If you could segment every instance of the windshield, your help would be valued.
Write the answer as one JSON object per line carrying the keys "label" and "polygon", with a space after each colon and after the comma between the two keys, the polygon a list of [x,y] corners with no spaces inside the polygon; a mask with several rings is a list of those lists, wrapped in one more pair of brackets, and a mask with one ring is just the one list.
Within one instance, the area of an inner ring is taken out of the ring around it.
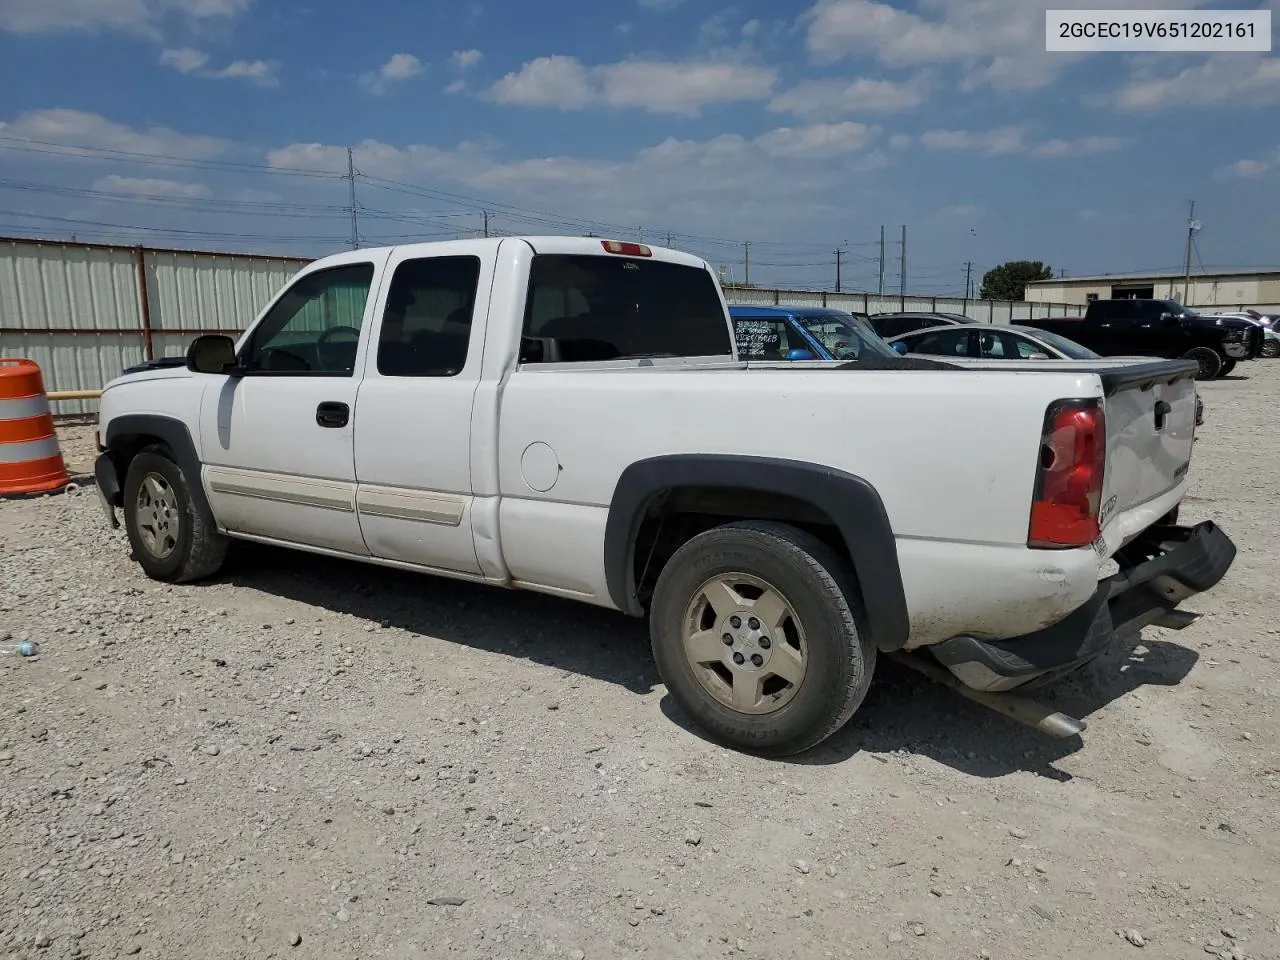
{"label": "windshield", "polygon": [[1081,360],[1100,359],[1100,355],[1089,349],[1065,337],[1042,330],[1037,330],[1034,335],[1036,339],[1052,347],[1071,359]]}
{"label": "windshield", "polygon": [[897,358],[898,354],[876,334],[865,319],[848,314],[796,316],[797,322],[837,360],[857,360],[865,357]]}

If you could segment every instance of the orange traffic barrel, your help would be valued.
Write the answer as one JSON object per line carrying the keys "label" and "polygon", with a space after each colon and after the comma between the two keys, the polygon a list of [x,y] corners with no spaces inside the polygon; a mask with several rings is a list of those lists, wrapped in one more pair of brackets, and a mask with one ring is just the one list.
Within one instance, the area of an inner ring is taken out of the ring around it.
{"label": "orange traffic barrel", "polygon": [[56,436],[49,402],[38,365],[29,359],[0,357],[0,496],[54,491],[68,484],[69,478]]}

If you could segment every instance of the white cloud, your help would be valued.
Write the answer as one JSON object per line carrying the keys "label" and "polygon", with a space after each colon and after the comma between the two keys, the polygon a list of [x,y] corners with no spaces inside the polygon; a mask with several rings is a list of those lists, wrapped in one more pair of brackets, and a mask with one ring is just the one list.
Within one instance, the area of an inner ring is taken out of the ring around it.
{"label": "white cloud", "polygon": [[674,10],[683,4],[685,0],[638,0],[638,5],[643,8],[651,10],[660,11]]}
{"label": "white cloud", "polygon": [[112,174],[99,179],[92,184],[92,189],[100,191],[126,195],[171,197],[176,198],[209,198],[212,194],[211,190],[204,184],[156,178],[133,178]]}
{"label": "white cloud", "polygon": [[1141,112],[1180,107],[1202,107],[1224,104],[1232,106],[1262,106],[1280,102],[1280,57],[1227,54],[1207,58],[1201,63],[1186,68],[1171,76],[1157,77],[1143,76],[1130,79],[1109,101],[1122,111]]}
{"label": "white cloud", "polygon": [[210,59],[208,54],[200,50],[188,48],[162,50],[159,60],[160,65],[170,67],[183,74],[192,73],[204,67]]}
{"label": "white cloud", "polygon": [[456,95],[466,91],[466,82],[460,79],[455,79],[448,84],[444,89],[445,94]]}
{"label": "white cloud", "polygon": [[18,33],[32,33],[74,30],[96,31],[104,29],[124,29],[156,36],[156,24],[170,16],[179,16],[195,22],[232,19],[247,10],[253,0],[0,0],[0,30]]}
{"label": "white cloud", "polygon": [[1130,141],[1120,137],[1091,135],[1073,139],[1052,139],[1036,145],[1028,141],[1025,128],[1017,125],[1006,125],[985,131],[975,131],[959,129],[927,131],[920,136],[920,143],[927,149],[937,151],[959,151],[976,152],[992,156],[998,155],[1027,154],[1040,158],[1061,158],[1080,157],[1121,150],[1129,145]]}
{"label": "white cloud", "polygon": [[484,55],[480,50],[473,48],[454,52],[451,57],[451,62],[456,69],[463,70],[468,70],[473,68],[480,63]]}
{"label": "white cloud", "polygon": [[985,131],[955,130],[932,130],[921,134],[920,141],[928,150],[971,151],[994,155],[1020,153],[1027,149],[1024,130],[1020,126],[1008,125]]}
{"label": "white cloud", "polygon": [[973,219],[985,216],[986,210],[982,206],[973,204],[957,204],[943,207],[939,212],[939,217],[962,219]]}
{"label": "white cloud", "polygon": [[643,109],[650,112],[695,117],[707,104],[766,99],[776,84],[776,72],[770,68],[734,62],[709,60],[666,61],[633,59],[589,68],[573,57],[558,55],[538,58],[500,79],[487,91],[487,97],[502,104],[579,109],[592,104]]}
{"label": "white cloud", "polygon": [[795,129],[786,127],[776,129],[757,138],[754,142],[768,155],[774,157],[817,158],[847,154],[859,150],[873,139],[880,130],[876,127],[849,121],[835,124],[819,124]]}
{"label": "white cloud", "polygon": [[425,68],[423,64],[416,56],[406,53],[395,53],[378,70],[362,74],[358,78],[359,85],[368,92],[381,95],[392,84],[404,81],[422,73]]}
{"label": "white cloud", "polygon": [[1046,8],[1079,8],[1104,9],[1192,7],[1206,0],[1045,0],[920,0],[913,12],[876,0],[819,0],[806,12],[808,49],[817,61],[827,63],[846,58],[872,57],[885,66],[902,67],[949,63],[963,69],[962,91],[988,86],[1001,91],[1036,89],[1051,83],[1067,66],[1085,58],[1084,54],[1046,53],[1043,41]]}
{"label": "white cloud", "polygon": [[183,134],[161,126],[139,130],[109,120],[97,114],[69,109],[55,108],[27,112],[8,122],[0,122],[0,134],[5,137],[132,153],[200,159],[222,154],[230,148],[230,142],[215,137]]}
{"label": "white cloud", "polygon": [[1225,180],[1236,179],[1255,179],[1270,171],[1275,166],[1272,162],[1249,159],[1242,159],[1219,168],[1214,174],[1217,179]]}
{"label": "white cloud", "polygon": [[245,79],[264,87],[278,85],[274,64],[260,60],[248,61],[242,60],[234,61],[219,69],[207,69],[210,58],[207,53],[193,48],[180,48],[163,50],[159,59],[160,65],[170,67],[183,74],[215,79]]}
{"label": "white cloud", "polygon": [[1130,142],[1123,138],[1112,136],[1086,136],[1071,140],[1052,139],[1035,147],[1031,152],[1033,156],[1048,158],[1063,158],[1087,156],[1124,149]]}
{"label": "white cloud", "polygon": [[588,71],[576,58],[558,55],[537,58],[525,64],[520,71],[507,74],[489,88],[488,97],[499,103],[510,105],[533,106],[554,106],[564,109],[580,108],[590,103],[594,95]]}
{"label": "white cloud", "polygon": [[805,81],[776,95],[769,103],[769,109],[776,112],[785,112],[808,119],[837,115],[869,113],[895,113],[910,109],[922,103],[926,97],[927,82],[922,76],[902,83],[881,79],[864,78]]}

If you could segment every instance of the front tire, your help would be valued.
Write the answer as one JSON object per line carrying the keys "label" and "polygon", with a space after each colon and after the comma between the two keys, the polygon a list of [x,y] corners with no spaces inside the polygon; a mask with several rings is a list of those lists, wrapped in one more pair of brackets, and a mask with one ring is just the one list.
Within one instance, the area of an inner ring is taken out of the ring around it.
{"label": "front tire", "polygon": [[1261,358],[1273,359],[1280,355],[1280,341],[1268,339],[1263,342],[1260,354]]}
{"label": "front tire", "polygon": [[821,742],[845,724],[863,700],[873,673],[876,649],[858,623],[861,615],[852,573],[843,559],[812,535],[783,524],[747,521],[723,525],[691,538],[672,555],[657,581],[650,612],[651,647],[661,676],[679,707],[718,742],[765,755],[784,756],[799,753]]}
{"label": "front tire", "polygon": [[1211,348],[1205,347],[1195,347],[1185,353],[1184,358],[1196,361],[1199,366],[1199,370],[1196,376],[1197,380],[1204,381],[1211,380],[1218,376],[1223,364],[1223,358]]}
{"label": "front tire", "polygon": [[204,520],[193,501],[187,479],[176,463],[157,448],[136,454],[128,467],[123,492],[125,527],[136,560],[150,578],[169,583],[181,583],[210,576],[219,570],[226,556],[229,540]]}

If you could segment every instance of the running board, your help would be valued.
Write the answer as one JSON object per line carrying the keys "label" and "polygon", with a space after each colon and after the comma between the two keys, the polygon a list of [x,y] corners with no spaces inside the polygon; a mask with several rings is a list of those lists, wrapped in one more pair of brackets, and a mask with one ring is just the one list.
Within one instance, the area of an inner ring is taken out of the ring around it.
{"label": "running board", "polygon": [[1086,722],[1050,708],[1034,700],[1013,693],[980,691],[966,686],[945,668],[920,656],[900,653],[887,655],[892,659],[954,690],[968,699],[1056,739],[1068,739],[1081,734],[1087,727]]}

